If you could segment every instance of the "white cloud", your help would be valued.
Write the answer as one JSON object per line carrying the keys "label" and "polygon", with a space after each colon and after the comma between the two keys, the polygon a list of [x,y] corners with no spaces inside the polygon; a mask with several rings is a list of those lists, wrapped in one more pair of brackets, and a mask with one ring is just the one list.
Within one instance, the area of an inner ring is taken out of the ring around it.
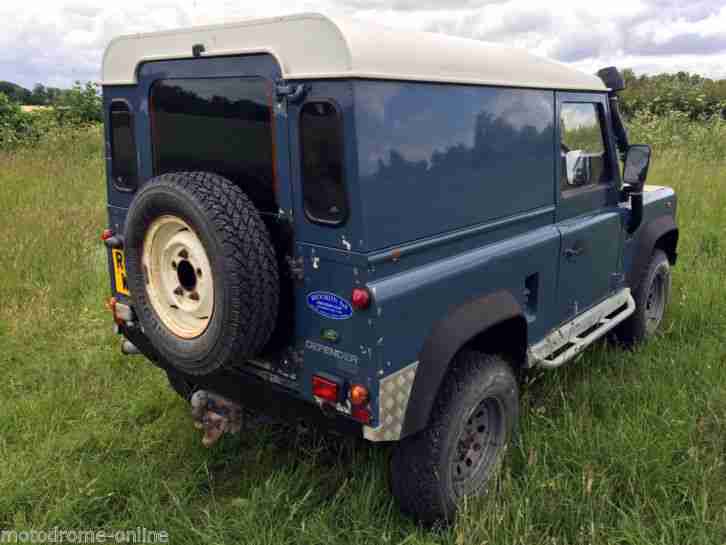
{"label": "white cloud", "polygon": [[98,80],[102,54],[108,40],[119,34],[229,21],[243,18],[285,14],[303,11],[319,11],[350,16],[395,27],[434,31],[515,45],[574,65],[590,72],[609,64],[633,68],[638,72],[687,70],[715,77],[726,76],[726,2],[711,0],[610,0],[604,3],[584,3],[580,0],[557,0],[546,3],[518,0],[270,0],[262,3],[245,0],[126,0],[122,2],[103,2],[91,0],[37,0],[26,6],[0,4],[0,78],[31,86],[36,82],[66,87],[76,80]]}

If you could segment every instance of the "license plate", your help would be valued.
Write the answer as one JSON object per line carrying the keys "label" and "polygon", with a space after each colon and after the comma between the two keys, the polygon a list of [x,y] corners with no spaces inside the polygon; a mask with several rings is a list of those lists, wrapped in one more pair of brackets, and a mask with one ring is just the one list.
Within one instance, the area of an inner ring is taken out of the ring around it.
{"label": "license plate", "polygon": [[129,295],[125,263],[125,259],[123,250],[117,249],[112,249],[112,256],[114,272],[115,287],[117,292],[125,295]]}

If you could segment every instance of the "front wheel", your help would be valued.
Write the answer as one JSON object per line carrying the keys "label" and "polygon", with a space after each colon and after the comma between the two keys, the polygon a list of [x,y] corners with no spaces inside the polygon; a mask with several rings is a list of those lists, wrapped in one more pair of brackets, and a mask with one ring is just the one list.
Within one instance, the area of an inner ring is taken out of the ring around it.
{"label": "front wheel", "polygon": [[636,306],[635,312],[616,329],[617,338],[627,346],[632,346],[642,342],[655,335],[662,323],[670,296],[671,286],[671,276],[670,265],[667,255],[661,250],[656,248],[647,267],[643,272],[637,287],[633,295]]}
{"label": "front wheel", "polygon": [[518,422],[519,398],[517,382],[511,365],[500,356],[490,355],[467,349],[457,355],[438,395],[429,426],[424,430],[399,442],[395,448],[391,464],[391,481],[393,493],[403,511],[424,523],[453,520],[458,505],[464,497],[481,495],[497,471]]}

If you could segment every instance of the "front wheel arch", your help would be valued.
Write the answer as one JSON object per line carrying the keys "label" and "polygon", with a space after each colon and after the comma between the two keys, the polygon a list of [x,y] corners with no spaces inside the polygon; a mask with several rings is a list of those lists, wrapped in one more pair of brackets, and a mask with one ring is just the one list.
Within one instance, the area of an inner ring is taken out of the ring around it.
{"label": "front wheel arch", "polygon": [[639,282],[645,269],[646,268],[655,249],[660,249],[665,252],[671,265],[675,265],[677,254],[677,246],[679,235],[679,231],[672,216],[666,215],[652,220],[642,226],[638,229],[632,250],[632,260],[626,272],[626,282],[633,292],[637,290]]}
{"label": "front wheel arch", "polygon": [[672,229],[659,237],[655,244],[654,249],[660,249],[666,254],[671,265],[675,265],[677,258],[677,246],[679,237],[679,233],[678,229]]}

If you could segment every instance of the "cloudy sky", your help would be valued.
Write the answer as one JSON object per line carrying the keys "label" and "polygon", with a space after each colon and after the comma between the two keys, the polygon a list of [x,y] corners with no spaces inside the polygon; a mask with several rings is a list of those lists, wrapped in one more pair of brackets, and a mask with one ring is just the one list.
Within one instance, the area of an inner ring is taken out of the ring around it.
{"label": "cloudy sky", "polygon": [[726,0],[547,0],[297,0],[119,0],[111,2],[88,0],[0,0],[0,80],[10,80],[30,88],[35,82],[64,87],[76,80],[98,80],[102,53],[109,39],[119,34],[229,21],[248,17],[277,15],[306,11],[340,14],[377,22],[393,27],[433,31],[523,47],[537,54],[553,58],[591,72],[602,66],[613,64],[645,73],[685,70],[717,78],[726,76]]}

